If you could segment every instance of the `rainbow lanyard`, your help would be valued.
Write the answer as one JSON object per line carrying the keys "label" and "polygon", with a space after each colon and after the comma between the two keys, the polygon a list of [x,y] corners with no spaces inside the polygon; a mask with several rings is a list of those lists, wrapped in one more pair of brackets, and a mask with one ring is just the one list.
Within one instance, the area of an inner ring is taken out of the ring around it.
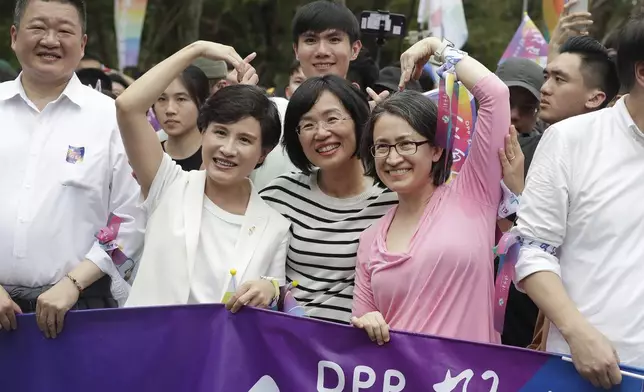
{"label": "rainbow lanyard", "polygon": [[454,141],[455,125],[458,121],[459,97],[460,88],[458,86],[455,73],[451,72],[445,72],[440,79],[439,84],[438,111],[438,117],[436,137],[436,144],[448,150],[453,148]]}
{"label": "rainbow lanyard", "polygon": [[453,160],[451,170],[451,179],[459,173],[469,153],[475,130],[476,112],[475,103],[465,86],[459,83],[453,69],[440,72],[439,85],[437,99],[438,113],[436,137],[436,145],[444,148],[452,153]]}

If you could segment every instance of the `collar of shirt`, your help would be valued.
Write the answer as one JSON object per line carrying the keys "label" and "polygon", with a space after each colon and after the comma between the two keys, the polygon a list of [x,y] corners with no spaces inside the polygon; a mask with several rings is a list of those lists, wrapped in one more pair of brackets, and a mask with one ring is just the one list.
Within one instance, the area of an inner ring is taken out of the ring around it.
{"label": "collar of shirt", "polygon": [[[20,96],[24,101],[32,106],[32,102],[27,96],[21,81],[22,73],[14,80],[0,84],[0,101],[5,101]],[[85,88],[77,77],[75,73],[74,73],[62,93],[54,102],[58,102],[63,96],[68,98],[72,102],[78,106],[83,107],[84,100],[83,99],[83,93],[82,89]]]}
{"label": "collar of shirt", "polygon": [[631,131],[632,135],[640,141],[644,141],[644,134],[635,123],[630,114],[626,105],[625,101],[628,96],[629,95],[625,95],[616,102],[614,106],[614,110],[616,110],[618,120],[623,127]]}

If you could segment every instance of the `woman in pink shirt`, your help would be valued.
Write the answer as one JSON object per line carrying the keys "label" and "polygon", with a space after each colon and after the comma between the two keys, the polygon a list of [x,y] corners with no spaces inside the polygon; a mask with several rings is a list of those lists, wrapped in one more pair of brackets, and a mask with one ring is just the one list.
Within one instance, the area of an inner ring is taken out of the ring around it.
{"label": "woman in pink shirt", "polygon": [[437,107],[420,94],[412,91],[399,93],[378,104],[365,131],[360,153],[367,173],[399,195],[399,204],[362,234],[358,250],[352,324],[367,331],[371,339],[381,344],[389,340],[389,328],[487,343],[498,343],[500,338],[493,325],[494,268],[493,259],[494,234],[501,191],[502,168],[499,162],[499,154],[510,126],[509,91],[505,84],[481,64],[464,53],[447,46],[438,38],[427,38],[414,45],[401,58],[402,75],[401,86],[433,55],[447,64],[442,68],[451,68],[466,88],[471,91],[480,104],[475,133],[468,157],[457,177],[446,185],[452,161],[450,152],[436,145]]}

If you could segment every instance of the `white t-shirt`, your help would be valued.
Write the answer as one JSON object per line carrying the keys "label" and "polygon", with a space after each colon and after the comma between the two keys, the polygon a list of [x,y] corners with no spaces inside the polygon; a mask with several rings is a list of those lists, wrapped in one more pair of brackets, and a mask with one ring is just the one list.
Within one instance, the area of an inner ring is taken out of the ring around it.
{"label": "white t-shirt", "polygon": [[[202,219],[192,280],[190,286],[189,304],[212,303],[218,303],[223,300],[220,296],[229,273],[231,269],[235,268],[235,262],[234,251],[245,216],[232,214],[222,209],[212,202],[208,197],[204,197]],[[228,287],[226,291],[236,291],[234,287]]]}

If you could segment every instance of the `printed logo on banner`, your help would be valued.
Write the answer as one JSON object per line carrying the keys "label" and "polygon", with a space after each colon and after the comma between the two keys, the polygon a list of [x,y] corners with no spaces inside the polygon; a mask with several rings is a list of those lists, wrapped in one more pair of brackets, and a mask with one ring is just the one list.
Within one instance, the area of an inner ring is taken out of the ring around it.
{"label": "printed logo on banner", "polygon": [[[354,368],[352,378],[346,377],[342,368],[339,364],[329,361],[323,360],[318,363],[317,392],[340,392],[345,391],[348,378],[350,384],[349,388],[353,391],[371,390],[375,387],[380,387],[375,370],[368,366],[359,365]],[[452,377],[452,370],[448,369],[443,380],[433,385],[433,392],[447,392],[458,391],[467,392],[471,382],[473,390],[480,391],[498,392],[500,378],[495,371],[487,370],[480,375],[481,381],[476,380],[474,369],[467,369]],[[407,384],[405,376],[401,371],[394,369],[387,369],[384,375],[380,390],[384,392],[399,392],[404,391]],[[326,370],[330,370],[336,375],[330,379],[326,378]],[[427,380],[427,385],[431,385],[432,380]],[[331,379],[334,381],[329,383],[325,382]],[[250,392],[260,392],[254,390]]]}
{"label": "printed logo on banner", "polygon": [[279,388],[273,378],[267,375],[261,377],[258,381],[248,392],[281,392]]}
{"label": "printed logo on banner", "polygon": [[[433,386],[434,392],[447,392],[458,391],[457,387],[463,382],[461,390],[467,392],[469,384],[474,376],[474,373],[472,369],[468,369],[453,377],[451,375],[451,371],[447,370],[445,378],[441,383],[435,384]],[[492,384],[490,388],[490,392],[498,392],[499,378],[495,371],[488,370],[481,375],[482,380],[492,380]]]}

